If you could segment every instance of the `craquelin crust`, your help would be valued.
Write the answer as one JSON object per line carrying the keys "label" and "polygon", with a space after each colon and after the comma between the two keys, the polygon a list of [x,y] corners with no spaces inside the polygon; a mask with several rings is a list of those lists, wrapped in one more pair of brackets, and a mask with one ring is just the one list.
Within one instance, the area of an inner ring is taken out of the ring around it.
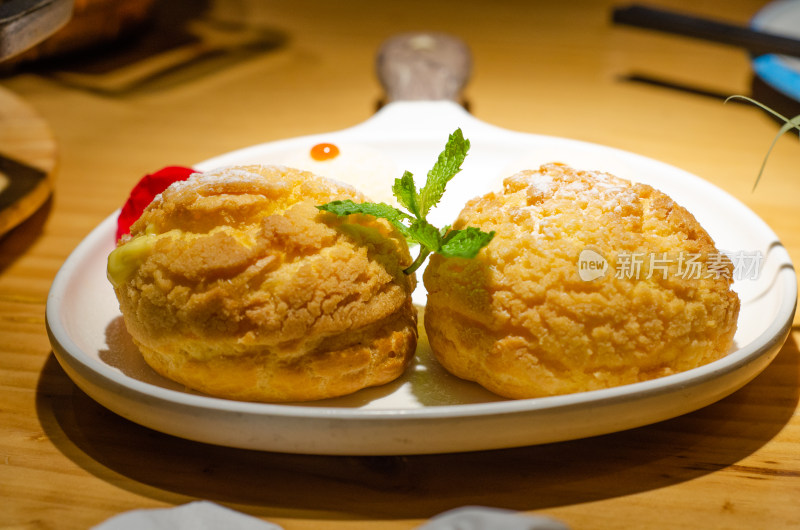
{"label": "craquelin crust", "polygon": [[123,283],[114,287],[126,325],[148,364],[164,376],[211,395],[233,399],[276,402],[320,399],[347,394],[368,386],[384,384],[398,377],[410,362],[417,344],[416,313],[410,298],[416,281],[401,271],[412,261],[404,238],[386,222],[365,215],[342,218],[317,210],[314,206],[338,199],[367,200],[347,185],[281,166],[230,167],[198,175],[173,185],[153,201],[119,245],[141,236],[154,238],[154,244]]}
{"label": "craquelin crust", "polygon": [[[524,171],[504,180],[504,190],[469,201],[453,226],[460,229],[468,225],[496,231],[495,239],[472,260],[433,256],[423,276],[428,295],[424,324],[433,352],[444,367],[457,376],[477,382],[493,392],[511,398],[539,397],[598,389],[642,381],[690,369],[720,358],[731,349],[740,302],[732,289],[731,263],[714,247],[714,242],[689,212],[650,186],[630,183],[607,174],[578,171],[560,164],[548,164],[535,171]],[[579,276],[579,256],[587,248],[606,259],[609,267],[605,275],[589,281]],[[621,265],[628,255],[642,256],[640,271]],[[700,272],[688,270],[689,258],[701,264]],[[721,267],[711,267],[711,261],[722,257]]]}

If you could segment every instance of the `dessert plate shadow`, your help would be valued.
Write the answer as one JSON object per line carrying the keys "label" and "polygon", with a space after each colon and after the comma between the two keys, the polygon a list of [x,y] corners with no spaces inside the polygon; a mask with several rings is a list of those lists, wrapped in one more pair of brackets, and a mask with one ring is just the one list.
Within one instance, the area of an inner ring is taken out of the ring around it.
{"label": "dessert plate shadow", "polygon": [[[122,322],[114,292],[105,277],[106,257],[113,248],[117,213],[111,215],[83,240],[62,266],[49,293],[46,315],[48,332],[57,359],[71,379],[94,400],[123,417],[153,429],[192,440],[240,448],[311,454],[386,455],[456,452],[504,448],[569,440],[634,428],[694,411],[729,395],[758,375],[777,354],[790,332],[797,298],[796,276],[787,252],[771,229],[742,203],[704,180],[661,162],[607,147],[565,139],[507,131],[479,121],[453,102],[392,102],[362,124],[341,131],[262,144],[225,154],[196,165],[200,171],[226,165],[277,163],[302,166],[361,187],[376,200],[385,200],[394,178],[407,169],[421,178],[434,162],[449,133],[459,126],[473,145],[462,172],[452,181],[444,200],[430,216],[436,223],[449,224],[468,199],[500,187],[503,178],[518,170],[557,160],[581,169],[602,170],[661,189],[694,214],[722,250],[756,260],[755,268],[735,279],[734,286],[742,301],[734,347],[726,358],[689,371],[646,382],[578,394],[523,400],[505,400],[443,371],[432,358],[422,329],[416,364],[399,381],[344,397],[305,404],[264,404],[224,400],[192,392],[155,374],[143,363]],[[336,144],[342,153],[337,165],[320,165],[306,156],[312,146],[324,142]],[[426,297],[421,281],[413,299],[422,310]]]}

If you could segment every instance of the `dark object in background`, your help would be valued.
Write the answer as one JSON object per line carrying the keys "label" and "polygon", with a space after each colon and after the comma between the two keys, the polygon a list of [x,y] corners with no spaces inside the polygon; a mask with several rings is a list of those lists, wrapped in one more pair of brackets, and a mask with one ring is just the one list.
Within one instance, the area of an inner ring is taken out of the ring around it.
{"label": "dark object in background", "polygon": [[626,7],[615,8],[612,15],[613,23],[625,24],[642,28],[651,29],[741,47],[756,55],[772,53],[800,57],[800,40],[757,30],[720,21],[672,11],[633,4]]}
{"label": "dark object in background", "polygon": [[71,17],[73,6],[73,0],[0,0],[0,62],[19,55],[44,40],[64,26]]}
{"label": "dark object in background", "polygon": [[[700,17],[694,15],[636,4],[613,8],[611,19],[612,23],[653,30],[740,47],[755,57],[767,54],[776,54],[796,57],[800,57],[800,39],[770,33],[718,20]],[[789,117],[800,115],[800,101],[788,96],[766,82],[758,75],[752,75],[750,97]],[[699,95],[715,97],[724,100],[733,94],[715,93],[699,87],[690,87],[649,75],[631,74],[623,77],[623,80],[647,83],[652,85],[681,90]],[[775,120],[782,125],[782,120]]]}
{"label": "dark object in background", "polygon": [[[2,66],[5,71],[17,65],[78,52],[103,44],[119,40],[134,33],[150,20],[156,0],[74,0],[71,19],[47,39],[5,61]],[[56,4],[73,4],[73,1],[55,0],[45,0],[37,3],[41,11],[55,11]],[[0,11],[14,4],[30,4],[22,0],[13,0],[0,6]]]}

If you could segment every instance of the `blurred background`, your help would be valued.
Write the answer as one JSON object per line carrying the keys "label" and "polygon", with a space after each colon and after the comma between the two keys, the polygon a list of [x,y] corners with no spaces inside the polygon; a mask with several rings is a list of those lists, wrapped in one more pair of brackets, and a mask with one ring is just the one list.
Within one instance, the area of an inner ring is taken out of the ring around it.
{"label": "blurred background", "polygon": [[[795,181],[777,176],[795,166],[800,154],[789,136],[778,141],[758,190],[751,192],[755,177],[779,124],[754,106],[722,102],[732,94],[754,95],[785,112],[800,113],[793,100],[766,91],[752,73],[749,53],[740,48],[611,23],[611,11],[622,4],[606,0],[541,1],[358,1],[336,2],[312,0],[75,0],[73,19],[49,40],[0,64],[0,87],[18,96],[40,116],[52,132],[57,150],[55,212],[71,219],[49,227],[63,242],[63,256],[99,221],[120,205],[139,176],[170,164],[190,165],[224,152],[275,139],[341,129],[362,122],[374,113],[385,97],[375,74],[375,54],[384,39],[408,31],[444,31],[463,39],[472,50],[472,74],[462,100],[477,118],[504,128],[590,141],[629,150],[673,164],[711,181],[743,200],[778,230],[781,216],[794,213]],[[655,0],[648,4],[744,25],[767,3],[761,0]],[[792,233],[778,233],[784,240],[798,237]]]}

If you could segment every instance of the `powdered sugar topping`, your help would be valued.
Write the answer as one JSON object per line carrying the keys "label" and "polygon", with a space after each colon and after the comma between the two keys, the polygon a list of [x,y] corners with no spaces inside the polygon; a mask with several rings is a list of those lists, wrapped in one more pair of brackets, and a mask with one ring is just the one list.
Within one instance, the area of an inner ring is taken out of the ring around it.
{"label": "powdered sugar topping", "polygon": [[610,174],[598,171],[576,171],[559,164],[547,164],[535,171],[524,171],[510,177],[507,183],[518,189],[522,188],[526,190],[528,204],[532,206],[547,200],[574,202],[584,206],[592,205],[599,206],[603,211],[621,213],[629,206],[637,202],[639,198],[635,190],[629,182]]}

